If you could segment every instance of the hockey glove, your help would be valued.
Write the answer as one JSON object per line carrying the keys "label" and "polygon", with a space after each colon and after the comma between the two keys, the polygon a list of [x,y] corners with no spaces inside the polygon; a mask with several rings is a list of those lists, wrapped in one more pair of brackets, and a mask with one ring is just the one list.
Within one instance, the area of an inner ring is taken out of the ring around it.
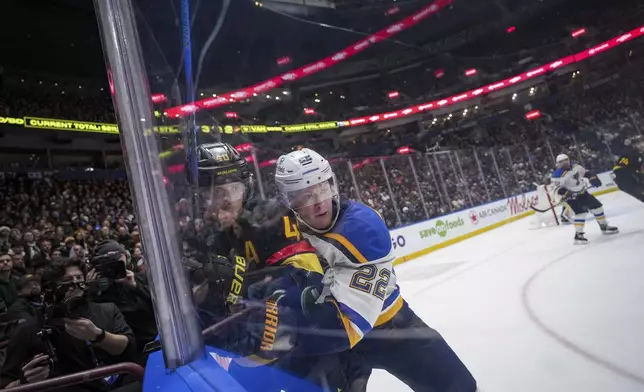
{"label": "hockey glove", "polygon": [[232,352],[244,357],[253,356],[259,357],[260,362],[269,362],[287,354],[292,350],[295,344],[295,333],[297,325],[292,311],[286,307],[278,305],[276,301],[270,299],[259,305],[255,305],[236,316],[231,321],[218,330],[216,334],[207,342],[227,351]]}
{"label": "hockey glove", "polygon": [[321,292],[322,285],[319,277],[309,277],[306,272],[295,270],[283,276],[276,278],[267,277],[262,281],[252,284],[248,289],[250,300],[274,300],[281,306],[288,307],[305,316],[308,314],[308,308],[314,305]]}
{"label": "hockey glove", "polygon": [[311,307],[315,306],[315,304],[321,293],[321,287],[310,286],[302,289],[292,287],[288,289],[275,291],[272,297],[280,306],[284,306],[297,311],[301,311],[301,315],[307,318],[309,317]]}
{"label": "hockey glove", "polygon": [[592,187],[600,187],[602,184],[601,180],[596,176],[598,175],[592,175],[588,178]]}

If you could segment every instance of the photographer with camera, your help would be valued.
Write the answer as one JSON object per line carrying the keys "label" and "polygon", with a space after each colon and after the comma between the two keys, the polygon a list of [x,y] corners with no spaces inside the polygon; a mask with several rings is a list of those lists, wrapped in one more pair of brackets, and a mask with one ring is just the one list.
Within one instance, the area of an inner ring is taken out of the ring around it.
{"label": "photographer with camera", "polygon": [[90,261],[91,269],[87,276],[88,292],[92,301],[99,303],[114,303],[118,308],[133,331],[137,341],[137,363],[144,363],[143,350],[144,346],[155,339],[158,334],[151,296],[145,274],[136,274],[132,271],[126,269],[127,261],[127,254],[125,248],[117,242],[112,240],[107,240],[98,244],[94,250],[94,255]]}
{"label": "photographer with camera", "polygon": [[[93,303],[84,292],[86,287],[82,264],[76,260],[68,260],[61,265],[49,267],[43,271],[42,284],[44,295],[41,317],[37,320],[28,320],[20,324],[11,335],[7,349],[6,359],[1,372],[3,386],[14,386],[42,380],[42,375],[49,371],[49,377],[55,377],[95,368],[100,366],[134,360],[135,339],[132,331],[115,305],[110,303]],[[66,388],[66,391],[106,391],[111,389],[116,379],[107,379]]]}

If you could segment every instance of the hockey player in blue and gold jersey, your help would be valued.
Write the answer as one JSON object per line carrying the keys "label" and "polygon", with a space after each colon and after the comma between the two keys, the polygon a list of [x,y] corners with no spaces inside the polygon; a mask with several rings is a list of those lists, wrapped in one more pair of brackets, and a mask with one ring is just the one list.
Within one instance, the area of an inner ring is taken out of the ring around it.
{"label": "hockey player in blue and gold jersey", "polygon": [[279,157],[275,178],[281,201],[293,211],[297,218],[305,238],[312,244],[320,255],[325,269],[322,292],[316,303],[332,303],[337,307],[351,348],[348,358],[354,358],[367,365],[353,375],[351,391],[364,391],[371,368],[380,368],[388,371],[416,391],[455,391],[472,392],[476,390],[476,383],[469,371],[438,332],[426,325],[410,308],[401,296],[393,268],[394,257],[388,228],[379,214],[364,204],[352,201],[340,202],[335,176],[328,161],[311,149],[304,149]]}
{"label": "hockey player in blue and gold jersey", "polygon": [[575,214],[574,219],[575,231],[574,244],[586,244],[587,242],[584,231],[585,223],[587,212],[591,212],[594,216],[603,234],[615,234],[619,232],[616,227],[609,225],[605,216],[602,203],[587,191],[588,187],[584,178],[588,178],[589,186],[602,186],[601,180],[596,175],[592,174],[579,164],[571,162],[569,157],[565,154],[559,154],[556,159],[557,168],[552,175],[552,184],[556,187],[556,191]]}

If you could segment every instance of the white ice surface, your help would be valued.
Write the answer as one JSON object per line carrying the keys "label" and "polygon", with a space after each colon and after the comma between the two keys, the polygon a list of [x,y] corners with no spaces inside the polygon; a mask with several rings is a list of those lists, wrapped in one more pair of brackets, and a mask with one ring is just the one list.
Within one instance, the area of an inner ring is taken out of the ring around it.
{"label": "white ice surface", "polygon": [[[585,246],[573,245],[574,228],[567,225],[530,231],[529,217],[398,266],[396,270],[403,296],[422,319],[441,333],[474,375],[482,392],[541,392],[546,391],[621,392],[644,391],[644,204],[619,191],[600,197],[610,223],[620,228],[620,235],[602,236],[594,220],[587,221],[586,232],[590,243]],[[409,391],[410,389],[385,371],[375,369],[367,387],[369,392]]]}

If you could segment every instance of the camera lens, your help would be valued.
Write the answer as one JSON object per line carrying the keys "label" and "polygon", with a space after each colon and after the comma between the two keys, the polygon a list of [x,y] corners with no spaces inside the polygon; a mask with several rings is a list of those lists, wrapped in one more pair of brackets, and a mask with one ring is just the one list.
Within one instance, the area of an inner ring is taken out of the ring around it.
{"label": "camera lens", "polygon": [[89,305],[87,300],[84,296],[68,298],[63,304],[64,308],[65,317],[75,319],[82,317],[86,312]]}

